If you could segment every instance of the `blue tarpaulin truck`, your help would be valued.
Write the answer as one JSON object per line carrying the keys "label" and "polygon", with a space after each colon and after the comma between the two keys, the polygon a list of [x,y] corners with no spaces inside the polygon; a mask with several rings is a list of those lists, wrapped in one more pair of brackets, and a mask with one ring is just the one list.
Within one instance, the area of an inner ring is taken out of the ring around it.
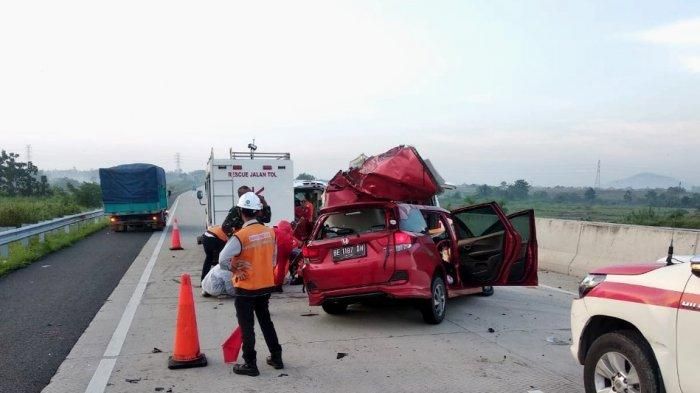
{"label": "blue tarpaulin truck", "polygon": [[165,171],[160,167],[150,164],[139,163],[122,165],[109,168],[100,168],[99,173],[105,214],[109,215],[111,228],[115,231],[123,231],[131,227],[150,228],[156,230],[161,230],[166,226],[167,212],[167,195]]}

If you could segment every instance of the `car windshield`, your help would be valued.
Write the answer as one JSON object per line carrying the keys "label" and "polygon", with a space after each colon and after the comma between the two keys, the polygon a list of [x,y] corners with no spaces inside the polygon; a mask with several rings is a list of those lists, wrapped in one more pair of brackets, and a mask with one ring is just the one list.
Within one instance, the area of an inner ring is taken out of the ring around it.
{"label": "car windshield", "polygon": [[372,232],[383,231],[386,227],[386,216],[384,208],[360,208],[329,214],[322,222],[321,227],[316,236],[316,239],[324,239]]}

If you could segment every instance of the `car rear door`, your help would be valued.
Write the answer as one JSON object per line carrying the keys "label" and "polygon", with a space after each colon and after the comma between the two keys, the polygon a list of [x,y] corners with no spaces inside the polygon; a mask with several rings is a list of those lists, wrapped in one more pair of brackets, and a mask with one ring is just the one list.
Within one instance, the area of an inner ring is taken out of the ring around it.
{"label": "car rear door", "polygon": [[519,258],[521,251],[521,237],[496,202],[491,202],[467,207],[452,211],[454,229],[457,235],[458,263],[459,273],[464,286],[501,285],[509,285],[509,278],[512,267]]}
{"label": "car rear door", "polygon": [[[304,271],[305,280],[312,281],[319,290],[328,290],[367,286],[375,284],[386,283],[392,276],[395,266],[395,258],[394,253],[389,252],[389,245],[393,238],[393,232],[389,227],[391,210],[380,207],[373,206],[349,209],[320,217],[314,232],[314,239],[306,243],[304,256],[308,262]],[[355,232],[334,234],[327,231],[336,227],[329,226],[324,234],[324,225],[335,225],[354,228]],[[381,225],[378,218],[381,211]]]}
{"label": "car rear door", "polygon": [[534,286],[538,285],[538,261],[536,232],[534,210],[530,209],[508,215],[509,221],[521,237],[520,252],[510,269],[508,280],[508,285],[523,285]]}

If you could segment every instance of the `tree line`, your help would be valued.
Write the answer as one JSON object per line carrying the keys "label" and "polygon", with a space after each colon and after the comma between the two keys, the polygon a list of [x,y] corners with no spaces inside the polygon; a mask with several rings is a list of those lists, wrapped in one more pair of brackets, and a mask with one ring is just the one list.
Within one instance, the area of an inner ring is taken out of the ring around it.
{"label": "tree line", "polygon": [[90,208],[102,206],[101,190],[99,184],[86,182],[80,183],[67,180],[63,182],[63,187],[57,185],[51,186],[48,181],[46,176],[40,175],[38,167],[31,162],[23,162],[19,160],[20,154],[0,150],[0,197],[38,197],[45,198],[56,197],[70,200],[78,205]]}
{"label": "tree line", "polygon": [[467,192],[461,187],[462,191],[455,191],[445,195],[446,199],[454,204],[461,202],[467,204],[479,201],[491,200],[510,201],[523,201],[559,203],[588,204],[633,205],[656,207],[691,208],[700,209],[700,193],[690,191],[681,187],[670,187],[666,189],[633,190],[582,188],[561,187],[533,188],[525,179],[518,179],[512,183],[502,182],[497,186],[491,186],[486,184],[469,186],[471,192]]}

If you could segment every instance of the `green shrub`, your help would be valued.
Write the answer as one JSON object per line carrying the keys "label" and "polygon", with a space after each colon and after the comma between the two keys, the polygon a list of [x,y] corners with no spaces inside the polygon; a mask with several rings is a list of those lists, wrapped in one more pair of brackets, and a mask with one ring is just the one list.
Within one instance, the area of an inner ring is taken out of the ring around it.
{"label": "green shrub", "polygon": [[78,213],[86,209],[77,204],[70,196],[64,195],[56,195],[48,198],[34,197],[0,197],[0,227],[17,227],[23,224],[29,224]]}

